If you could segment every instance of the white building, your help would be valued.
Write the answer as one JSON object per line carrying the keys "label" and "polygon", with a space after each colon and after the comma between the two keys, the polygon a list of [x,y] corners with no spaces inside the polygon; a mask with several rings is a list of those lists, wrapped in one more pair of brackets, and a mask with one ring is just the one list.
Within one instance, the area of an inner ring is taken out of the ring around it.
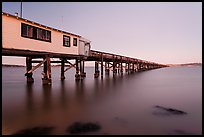
{"label": "white building", "polygon": [[83,55],[87,56],[89,55],[90,45],[90,41],[85,39],[78,35],[67,32],[50,27],[41,24],[16,16],[3,12],[2,13],[2,48],[5,49],[25,50],[34,51],[65,54],[78,55]]}

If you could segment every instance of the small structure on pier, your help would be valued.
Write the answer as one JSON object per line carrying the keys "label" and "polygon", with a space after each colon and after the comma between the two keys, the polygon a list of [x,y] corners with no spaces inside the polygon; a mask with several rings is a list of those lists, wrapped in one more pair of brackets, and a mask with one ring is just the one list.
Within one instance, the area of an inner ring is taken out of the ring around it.
{"label": "small structure on pier", "polygon": [[[51,84],[51,63],[61,63],[61,80],[65,80],[65,75],[64,73],[72,67],[76,68],[76,72],[75,76],[76,80],[80,80],[87,76],[84,70],[84,61],[95,61],[95,72],[94,77],[98,78],[101,70],[101,78],[103,78],[103,71],[105,66],[105,74],[109,75],[111,69],[114,77],[117,73],[123,74],[124,70],[128,73],[138,72],[157,68],[166,67],[167,65],[160,64],[143,60],[138,59],[109,53],[91,50],[91,41],[86,39],[81,36],[61,30],[50,27],[16,16],[6,13],[2,12],[2,56],[21,56],[26,57],[26,71],[25,76],[27,76],[27,82],[34,82],[32,75],[33,71],[43,64],[43,69],[42,76],[43,84]],[[74,64],[68,61],[73,59],[76,60]],[[58,61],[52,61],[51,58],[58,58]],[[65,70],[65,63],[68,63],[68,66]],[[32,63],[39,63],[33,67]],[[39,58],[43,60],[35,60]],[[99,64],[101,68],[99,72],[99,70]]]}
{"label": "small structure on pier", "polygon": [[26,50],[40,52],[58,53],[61,54],[80,55],[84,55],[84,54],[88,55],[89,54],[82,51],[84,51],[88,52],[90,48],[90,41],[85,39],[78,35],[57,29],[50,27],[25,19],[6,13],[2,12],[2,32],[3,36],[2,41],[2,47],[6,49]]}
{"label": "small structure on pier", "polygon": [[[85,57],[89,56],[90,45],[90,41],[78,35],[61,30],[50,27],[16,16],[6,13],[2,12],[2,35],[3,33],[2,42],[2,47],[4,50],[6,55],[9,54],[15,55],[16,54],[22,56],[27,56],[26,60],[27,72],[26,74],[28,82],[33,82],[32,72],[41,65],[44,64],[44,68],[43,75],[44,75],[43,82],[46,83],[51,83],[51,64],[50,58],[55,57],[59,57],[61,60],[62,69],[61,78],[64,79],[64,67],[64,63],[66,63],[66,58],[71,59],[76,59],[79,63]],[[39,58],[42,57],[44,61],[31,61],[35,58]],[[32,63],[39,63],[37,66],[32,69]],[[69,62],[72,68],[76,66]],[[81,74],[84,76],[86,73]],[[14,53],[8,53],[12,51]],[[77,64],[77,70],[78,68],[78,62]],[[76,76],[78,78],[78,72]]]}

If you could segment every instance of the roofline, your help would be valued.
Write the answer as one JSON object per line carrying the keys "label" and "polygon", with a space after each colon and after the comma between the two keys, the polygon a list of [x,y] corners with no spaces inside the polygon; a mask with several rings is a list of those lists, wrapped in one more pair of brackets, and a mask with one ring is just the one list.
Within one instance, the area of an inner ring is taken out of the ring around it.
{"label": "roofline", "polygon": [[79,35],[67,32],[62,30],[56,29],[52,27],[47,26],[33,21],[20,17],[14,15],[4,12],[2,12],[2,15],[6,15],[9,16],[22,20],[36,25],[50,29],[61,32],[67,34],[79,37],[82,37]]}

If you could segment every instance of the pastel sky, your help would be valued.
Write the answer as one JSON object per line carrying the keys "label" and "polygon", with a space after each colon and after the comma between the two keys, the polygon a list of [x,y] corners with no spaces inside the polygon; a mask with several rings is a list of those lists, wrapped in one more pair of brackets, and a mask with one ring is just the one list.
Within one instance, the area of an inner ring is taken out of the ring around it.
{"label": "pastel sky", "polygon": [[[202,2],[151,2],[126,2],[58,2],[23,2],[23,18],[30,20],[52,27],[83,36],[91,41],[91,49],[118,54],[164,64],[198,62],[202,62]],[[20,2],[2,2],[2,11],[12,14],[16,12],[20,13]],[[25,64],[25,58],[18,58],[2,57],[3,64]]]}

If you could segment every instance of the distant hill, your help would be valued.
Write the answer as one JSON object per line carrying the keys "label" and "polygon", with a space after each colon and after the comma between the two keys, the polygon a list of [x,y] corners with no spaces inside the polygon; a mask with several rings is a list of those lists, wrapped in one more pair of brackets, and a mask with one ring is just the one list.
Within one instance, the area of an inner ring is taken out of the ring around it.
{"label": "distant hill", "polygon": [[23,65],[16,65],[6,64],[2,64],[2,66],[7,67],[26,67]]}
{"label": "distant hill", "polygon": [[202,66],[202,63],[185,63],[183,64],[166,64],[169,66]]}

